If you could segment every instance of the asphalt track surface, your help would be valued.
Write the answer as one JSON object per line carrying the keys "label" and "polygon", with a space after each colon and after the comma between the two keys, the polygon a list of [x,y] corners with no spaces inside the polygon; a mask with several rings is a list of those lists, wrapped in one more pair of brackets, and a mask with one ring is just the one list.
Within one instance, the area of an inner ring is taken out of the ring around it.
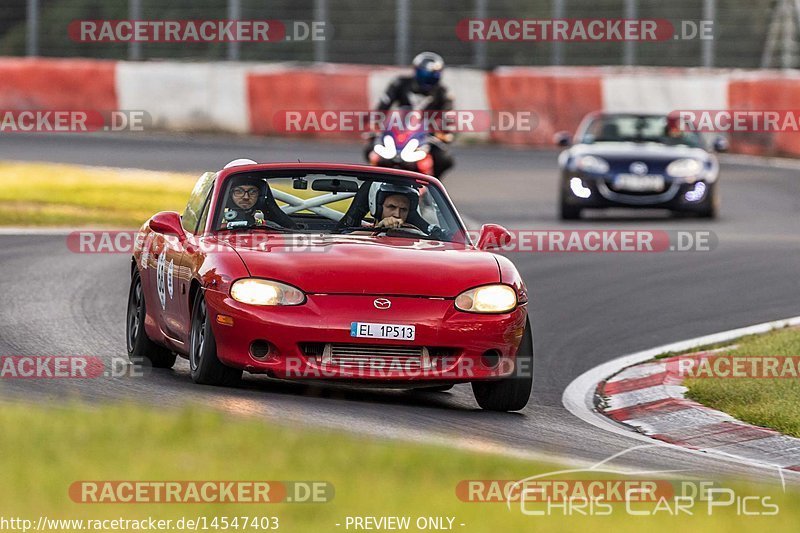
{"label": "asphalt track surface", "polygon": [[[603,431],[572,416],[562,405],[562,392],[575,377],[595,366],[622,355],[679,340],[800,314],[800,169],[722,162],[722,215],[715,221],[667,217],[657,212],[608,212],[577,223],[561,223],[556,217],[556,152],[464,145],[456,148],[457,168],[444,181],[461,214],[477,222],[496,222],[513,229],[628,229],[713,230],[720,244],[711,252],[633,253],[527,253],[509,254],[528,283],[536,352],[534,394],[523,413],[494,413],[478,410],[469,385],[456,386],[449,394],[314,387],[247,376],[241,389],[223,389],[193,385],[182,358],[173,371],[155,371],[144,377],[83,380],[3,380],[0,390],[5,398],[52,401],[78,396],[92,403],[119,400],[170,407],[192,401],[236,413],[244,413],[273,421],[309,424],[398,438],[437,440],[490,450],[550,454],[593,463],[642,443],[633,439]],[[69,252],[63,236],[0,236],[0,355],[92,355],[107,358],[125,358],[124,330],[129,258],[123,255],[88,255]],[[359,161],[360,147],[356,144],[245,138],[193,137],[104,137],[60,136],[0,136],[0,160],[45,161],[198,172],[217,169],[233,158],[248,157],[261,161]],[[776,473],[666,447],[629,452],[615,464],[638,470],[682,470],[699,478],[748,477],[777,480]]]}

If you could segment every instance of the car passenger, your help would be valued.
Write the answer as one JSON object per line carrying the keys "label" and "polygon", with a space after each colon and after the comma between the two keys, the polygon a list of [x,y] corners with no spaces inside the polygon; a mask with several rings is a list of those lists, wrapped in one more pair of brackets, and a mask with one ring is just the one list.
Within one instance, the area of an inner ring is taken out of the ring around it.
{"label": "car passenger", "polygon": [[248,225],[264,225],[265,182],[261,179],[247,177],[236,178],[230,189],[230,194],[224,209],[222,227],[226,228],[231,223],[239,222]]}

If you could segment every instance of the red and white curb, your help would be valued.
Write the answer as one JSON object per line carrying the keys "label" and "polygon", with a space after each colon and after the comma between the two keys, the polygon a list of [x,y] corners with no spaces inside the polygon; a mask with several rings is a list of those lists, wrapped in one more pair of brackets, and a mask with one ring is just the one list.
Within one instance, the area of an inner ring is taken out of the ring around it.
{"label": "red and white curb", "polygon": [[[686,388],[682,384],[683,379],[678,370],[678,356],[631,366],[599,384],[596,391],[601,402],[597,410],[606,416],[643,434],[658,440],[679,446],[707,452],[718,452],[760,462],[766,462],[776,467],[800,472],[800,439],[783,435],[776,431],[743,423],[724,413],[704,406],[685,397]],[[702,359],[711,356],[715,352],[700,352],[679,357]]]}
{"label": "red and white curb", "polygon": [[[579,418],[594,426],[609,432],[648,442],[661,442],[664,446],[679,447],[689,453],[710,455],[741,464],[778,470],[782,472],[800,472],[800,439],[786,436],[775,431],[743,423],[724,413],[709,408],[684,397],[687,388],[682,386],[682,378],[672,371],[678,366],[670,363],[672,359],[652,360],[658,355],[669,352],[682,352],[705,345],[727,342],[743,336],[762,333],[779,328],[800,325],[800,317],[785,319],[732,330],[662,346],[624,356],[589,370],[574,380],[565,390],[561,400],[566,409]],[[710,356],[711,352],[693,354],[697,357]]]}

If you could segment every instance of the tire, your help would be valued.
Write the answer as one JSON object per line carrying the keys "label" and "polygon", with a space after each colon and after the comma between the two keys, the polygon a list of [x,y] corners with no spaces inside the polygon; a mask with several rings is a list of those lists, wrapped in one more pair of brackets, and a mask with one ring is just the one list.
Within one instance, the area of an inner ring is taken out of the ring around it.
{"label": "tire", "polygon": [[576,220],[580,219],[581,213],[581,209],[573,206],[568,205],[562,202],[560,209],[560,218],[563,220]]}
{"label": "tire", "polygon": [[573,206],[568,204],[565,199],[565,193],[562,188],[560,200],[560,206],[559,215],[562,220],[576,220],[580,219],[581,211],[580,207]]}
{"label": "tire", "polygon": [[242,375],[242,370],[229,367],[220,362],[217,356],[217,348],[203,294],[200,290],[197,295],[193,308],[192,314],[189,352],[190,372],[193,381],[198,384],[221,386],[234,386],[238,384]]}
{"label": "tire", "polygon": [[[517,411],[523,409],[527,404],[531,394],[533,379],[533,362],[534,358],[532,336],[530,322],[526,319],[526,326],[520,346],[517,352],[514,375],[495,381],[472,382],[473,392],[477,402],[482,409],[494,411]],[[522,375],[517,375],[522,367]]]}
{"label": "tire", "polygon": [[130,361],[136,365],[143,365],[158,368],[172,368],[176,360],[176,353],[155,343],[147,336],[144,325],[146,313],[146,305],[139,272],[136,270],[133,275],[129,292],[126,322],[126,336],[128,356]]}
{"label": "tire", "polygon": [[714,219],[717,217],[719,205],[719,198],[716,192],[716,187],[713,185],[709,187],[709,191],[701,209],[696,214],[697,218]]}

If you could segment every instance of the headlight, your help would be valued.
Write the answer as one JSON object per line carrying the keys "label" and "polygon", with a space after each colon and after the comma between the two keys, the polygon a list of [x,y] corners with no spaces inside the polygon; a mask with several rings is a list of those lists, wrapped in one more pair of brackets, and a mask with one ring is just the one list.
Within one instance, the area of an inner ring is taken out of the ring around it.
{"label": "headlight", "polygon": [[397,151],[395,142],[393,137],[389,135],[385,135],[383,139],[383,144],[376,144],[373,149],[376,154],[385,159],[393,159],[397,155]]}
{"label": "headlight", "polygon": [[686,158],[682,159],[679,159],[672,162],[667,166],[666,171],[670,176],[678,178],[686,178],[699,177],[703,170],[703,164],[695,159]]}
{"label": "headlight", "polygon": [[584,172],[596,174],[603,174],[607,173],[609,169],[609,165],[607,161],[598,157],[590,155],[584,155],[577,160],[576,164],[576,168]]}
{"label": "headlight", "polygon": [[590,197],[592,193],[591,189],[585,186],[583,182],[580,178],[576,177],[572,177],[570,180],[570,188],[574,195],[580,198],[586,199]]}
{"label": "headlight", "polygon": [[471,289],[460,294],[455,300],[455,304],[456,308],[462,311],[480,313],[501,313],[509,311],[515,308],[517,304],[517,296],[516,292],[511,286],[498,284],[496,285],[488,285]]}
{"label": "headlight", "polygon": [[265,306],[286,306],[299,305],[305,302],[305,294],[297,288],[278,282],[253,278],[247,278],[236,281],[231,288],[231,297],[235,300],[247,304]]}
{"label": "headlight", "polygon": [[416,139],[411,139],[403,148],[400,154],[401,158],[404,162],[418,162],[425,158],[429,153],[423,149],[418,149],[420,142]]}

